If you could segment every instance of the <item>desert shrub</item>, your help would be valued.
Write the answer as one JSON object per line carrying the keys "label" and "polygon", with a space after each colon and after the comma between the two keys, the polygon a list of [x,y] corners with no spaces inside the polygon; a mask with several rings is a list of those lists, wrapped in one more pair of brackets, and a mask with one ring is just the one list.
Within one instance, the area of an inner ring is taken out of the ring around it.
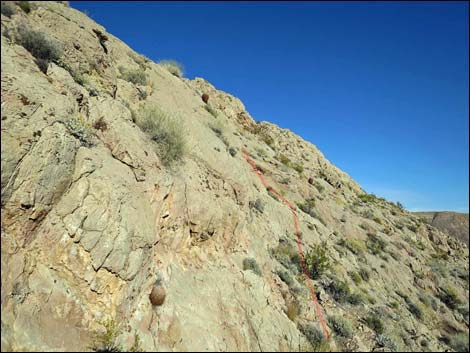
{"label": "desert shrub", "polygon": [[357,284],[361,283],[362,279],[361,275],[357,272],[350,272],[349,274],[352,280]]}
{"label": "desert shrub", "polygon": [[18,6],[27,14],[31,12],[31,6],[29,2],[30,1],[19,1]]}
{"label": "desert shrub", "polygon": [[312,249],[307,252],[304,256],[305,264],[309,277],[313,279],[318,279],[322,275],[325,270],[329,268],[330,265],[329,260],[326,254],[327,253],[326,248],[327,248],[325,243],[314,245]]}
{"label": "desert shrub", "polygon": [[324,190],[325,189],[323,185],[322,185],[317,182],[317,183],[314,184],[314,185],[319,192],[320,193],[322,193]]}
{"label": "desert shrub", "polygon": [[455,335],[451,336],[449,342],[449,346],[457,352],[469,352],[469,337],[468,333],[466,333],[460,332],[462,333],[453,334]]}
{"label": "desert shrub", "polygon": [[297,273],[301,271],[300,258],[297,250],[293,247],[289,245],[285,244],[279,244],[276,248],[272,249],[271,253],[272,253],[273,257],[286,268]]}
{"label": "desert shrub", "polygon": [[134,52],[130,52],[129,55],[141,68],[143,70],[147,69],[146,68],[146,64],[148,60],[145,56],[141,55],[138,54]]}
{"label": "desert shrub", "polygon": [[416,304],[410,300],[406,300],[406,301],[408,309],[416,318],[420,319],[423,317],[423,313],[420,307]]}
{"label": "desert shrub", "polygon": [[294,300],[289,301],[287,304],[287,314],[288,318],[292,321],[294,321],[299,314],[300,312],[300,306],[298,301],[294,299]]}
{"label": "desert shrub", "polygon": [[453,310],[457,308],[461,303],[461,300],[455,288],[452,286],[448,284],[440,288],[439,297],[439,299],[451,309]]}
{"label": "desert shrub", "polygon": [[342,239],[339,241],[339,245],[344,246],[356,255],[359,255],[364,253],[367,249],[366,245],[365,244],[362,240],[358,239],[346,238],[347,239]]}
{"label": "desert shrub", "polygon": [[252,271],[259,276],[261,276],[261,271],[259,267],[259,266],[254,258],[245,258],[243,261],[243,270],[250,270]]}
{"label": "desert shrub", "polygon": [[366,202],[375,202],[377,198],[376,197],[374,194],[369,194],[365,193],[358,196],[358,197],[361,201]]}
{"label": "desert shrub", "polygon": [[294,282],[293,278],[292,277],[288,271],[283,270],[279,270],[276,272],[278,276],[279,276],[281,280],[289,286],[291,286]]}
{"label": "desert shrub", "polygon": [[379,315],[375,313],[370,313],[365,319],[366,324],[378,334],[382,334],[384,331],[384,327],[381,319]]}
{"label": "desert shrub", "polygon": [[75,114],[70,117],[64,121],[65,125],[72,136],[76,137],[83,145],[89,147],[93,145],[93,137],[94,133],[92,128],[92,124],[81,114]]}
{"label": "desert shrub", "polygon": [[257,198],[253,204],[252,204],[255,209],[261,213],[265,212],[264,211],[264,203],[261,199]]}
{"label": "desert shrub", "polygon": [[262,135],[261,133],[261,138],[263,142],[265,142],[268,146],[272,147],[274,143],[274,139],[269,135],[267,133],[263,133]]}
{"label": "desert shrub", "polygon": [[217,112],[213,107],[209,105],[205,105],[204,107],[208,113],[209,112],[214,118],[217,118],[218,116]]}
{"label": "desert shrub", "polygon": [[363,301],[362,296],[356,293],[352,292],[350,288],[346,282],[341,280],[338,278],[332,278],[331,282],[326,288],[327,292],[339,303],[349,303],[355,305],[359,304]]}
{"label": "desert shrub", "polygon": [[163,112],[162,110],[155,106],[147,106],[140,109],[139,113],[136,117],[136,124],[145,132],[149,135],[151,139],[157,143],[158,147],[157,152],[162,161],[166,165],[170,165],[182,159],[185,152],[185,141],[184,134],[178,121],[172,116]]}
{"label": "desert shrub", "polygon": [[302,210],[305,213],[313,217],[316,215],[314,210],[315,204],[315,200],[312,198],[305,200],[305,202],[303,203],[297,203],[297,205],[301,211]]}
{"label": "desert shrub", "polygon": [[1,12],[4,16],[9,17],[10,17],[16,13],[16,11],[15,7],[12,2],[8,1],[1,1]]}
{"label": "desert shrub", "polygon": [[406,226],[408,227],[407,228],[411,231],[415,233],[416,233],[417,229],[418,229],[416,225],[410,224]]}
{"label": "desert shrub", "polygon": [[50,62],[58,62],[62,54],[62,47],[59,42],[50,38],[44,33],[37,31],[35,31],[23,25],[18,27],[18,43],[31,53],[35,58],[37,64],[41,71],[45,73]]}
{"label": "desert shrub", "polygon": [[376,223],[381,224],[382,224],[382,220],[378,217],[374,217],[373,219]]}
{"label": "desert shrub", "polygon": [[330,325],[334,331],[334,332],[340,336],[347,338],[351,337],[353,333],[353,329],[351,323],[347,320],[344,318],[340,316],[330,316],[328,320]]}
{"label": "desert shrub", "polygon": [[234,147],[230,147],[228,151],[231,156],[234,157],[235,157],[236,153],[237,155],[237,151]]}
{"label": "desert shrub", "polygon": [[145,72],[141,69],[127,69],[121,66],[119,68],[120,75],[121,73],[121,78],[125,80],[134,84],[145,85],[147,84],[147,78]]}
{"label": "desert shrub", "polygon": [[276,158],[283,164],[287,166],[290,166],[291,162],[289,158],[282,154],[279,154]]}
{"label": "desert shrub", "polygon": [[177,61],[171,60],[162,60],[158,63],[167,70],[173,75],[181,78],[184,74],[184,70],[182,64],[178,63]]}
{"label": "desert shrub", "polygon": [[370,233],[368,233],[368,238],[366,243],[367,247],[372,254],[377,255],[381,253],[385,250],[386,246],[386,242],[383,240],[377,235]]}
{"label": "desert shrub", "polygon": [[148,95],[146,91],[142,90],[138,90],[138,96],[139,100],[144,100],[146,99]]}
{"label": "desert shrub", "polygon": [[298,163],[293,163],[292,166],[292,168],[298,172],[300,175],[303,172],[304,168],[302,164]]}
{"label": "desert shrub", "polygon": [[134,338],[134,342],[130,349],[128,350],[131,352],[144,352],[143,348],[141,346],[141,342],[140,338],[138,334],[135,334]]}
{"label": "desert shrub", "polygon": [[304,334],[308,341],[311,345],[314,351],[323,351],[318,349],[325,345],[327,341],[325,336],[322,330],[313,324],[308,324],[300,328],[302,333]]}
{"label": "desert shrub", "polygon": [[367,282],[368,280],[369,282],[370,276],[370,271],[367,269],[363,267],[361,267],[359,271],[359,273],[363,280]]}
{"label": "desert shrub", "polygon": [[117,324],[114,320],[107,320],[99,323],[105,328],[105,332],[94,332],[92,342],[90,349],[95,352],[121,352],[122,348],[116,342],[120,331]]}
{"label": "desert shrub", "polygon": [[390,337],[384,334],[379,334],[376,339],[376,341],[379,346],[379,347],[383,347],[386,348],[392,352],[396,352],[397,350],[397,345],[394,340]]}

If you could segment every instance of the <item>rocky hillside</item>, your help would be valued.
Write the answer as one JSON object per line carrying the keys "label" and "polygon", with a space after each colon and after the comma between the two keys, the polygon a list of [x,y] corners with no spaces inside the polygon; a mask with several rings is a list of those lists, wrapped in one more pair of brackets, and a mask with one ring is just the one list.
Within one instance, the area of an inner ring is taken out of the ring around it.
{"label": "rocky hillside", "polygon": [[[136,52],[82,13],[61,2],[21,2],[21,6],[2,2],[1,29],[1,282],[1,351],[145,350],[150,351],[291,351],[330,350],[335,351],[468,350],[469,308],[469,280],[468,247],[392,203],[365,193],[349,176],[331,164],[315,146],[289,131],[266,122],[256,123],[239,99],[217,89],[203,79],[185,79],[174,63],[154,63]],[[299,247],[305,256],[305,269],[312,281],[329,336],[326,340],[302,270]],[[293,211],[297,215],[300,234],[295,233]],[[256,173],[245,157],[244,149],[256,165]],[[294,206],[292,211],[279,199],[281,195]],[[265,188],[260,176],[273,188]]]}
{"label": "rocky hillside", "polygon": [[451,235],[465,243],[469,246],[469,215],[464,213],[450,212],[442,211],[444,212],[413,212],[419,217],[421,217],[428,222],[433,226]]}

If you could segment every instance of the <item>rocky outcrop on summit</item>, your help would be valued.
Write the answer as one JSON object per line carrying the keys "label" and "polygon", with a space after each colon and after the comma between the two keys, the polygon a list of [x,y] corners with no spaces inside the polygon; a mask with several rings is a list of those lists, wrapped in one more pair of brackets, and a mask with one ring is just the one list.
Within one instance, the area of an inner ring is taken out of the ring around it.
{"label": "rocky outcrop on summit", "polygon": [[[2,288],[1,293],[2,351],[80,351],[95,346],[94,337],[112,322],[117,325],[112,344],[129,351],[138,337],[142,351],[291,351],[318,349],[365,351],[416,350],[460,350],[468,336],[468,247],[392,203],[366,194],[348,175],[332,165],[315,146],[289,131],[266,122],[256,123],[239,99],[219,90],[202,79],[183,79],[135,52],[82,13],[58,2],[32,2],[29,14],[14,5],[16,12],[1,17],[1,98]],[[243,156],[242,149],[251,155],[266,181],[297,208],[301,238],[300,243],[310,263],[321,263],[323,272],[311,274],[331,338],[326,342],[319,331],[318,320],[299,262],[291,211],[266,189]],[[143,106],[156,106],[184,132],[186,152],[175,165],[165,165],[157,141],[166,136],[151,136],[139,127]],[[51,60],[44,68],[16,38],[21,25],[45,35],[62,46],[61,60]],[[325,259],[314,252],[325,249]]]}

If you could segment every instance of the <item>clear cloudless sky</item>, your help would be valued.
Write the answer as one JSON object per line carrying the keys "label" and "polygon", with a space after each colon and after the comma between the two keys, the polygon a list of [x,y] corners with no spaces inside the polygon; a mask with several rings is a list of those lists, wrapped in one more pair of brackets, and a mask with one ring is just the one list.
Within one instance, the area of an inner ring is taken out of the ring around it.
{"label": "clear cloudless sky", "polygon": [[448,210],[468,212],[469,192],[469,37],[469,6],[467,2],[143,2],[73,2],[69,5],[84,12],[136,51],[154,60],[174,59],[184,64],[187,78],[204,77],[216,87],[240,98],[254,119],[270,121],[293,131],[317,146],[331,162],[349,174],[368,192],[402,203],[409,210]]}

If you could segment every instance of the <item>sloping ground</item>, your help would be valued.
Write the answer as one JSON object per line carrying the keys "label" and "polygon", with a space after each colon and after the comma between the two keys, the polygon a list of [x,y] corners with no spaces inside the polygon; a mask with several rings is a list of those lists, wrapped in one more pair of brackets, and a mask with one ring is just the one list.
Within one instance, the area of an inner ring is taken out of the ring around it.
{"label": "sloping ground", "polygon": [[422,217],[428,221],[431,225],[437,228],[442,231],[447,233],[459,240],[469,245],[469,215],[464,213],[441,211],[443,212],[414,212],[417,216]]}
{"label": "sloping ground", "polygon": [[[94,334],[102,331],[105,319],[119,326],[111,342],[128,351],[139,337],[142,350],[247,351],[290,351],[321,349],[365,351],[378,350],[429,350],[464,349],[468,342],[468,249],[458,241],[389,202],[365,193],[350,177],[328,162],[316,147],[287,130],[266,122],[256,124],[237,98],[216,89],[203,79],[190,80],[176,77],[162,66],[143,58],[83,14],[58,2],[32,2],[32,11],[27,14],[16,7],[16,13],[9,17],[2,15],[1,95],[2,99],[1,164],[2,207],[1,232],[2,246],[2,350],[87,350],[93,343]],[[186,152],[172,168],[163,163],[161,147],[137,126],[143,107],[156,106],[176,121],[186,140]],[[322,338],[314,308],[298,263],[297,247],[291,211],[265,188],[241,153],[246,148],[269,184],[297,208],[302,246],[331,338],[327,343]],[[63,45],[63,55],[42,72],[30,52],[18,43],[18,30],[22,25],[45,34]],[[134,84],[124,79],[126,70],[136,70],[146,78]],[[152,296],[153,305],[148,296],[156,288],[156,294],[167,293],[163,304]],[[207,105],[200,99],[203,92],[210,97]]]}

